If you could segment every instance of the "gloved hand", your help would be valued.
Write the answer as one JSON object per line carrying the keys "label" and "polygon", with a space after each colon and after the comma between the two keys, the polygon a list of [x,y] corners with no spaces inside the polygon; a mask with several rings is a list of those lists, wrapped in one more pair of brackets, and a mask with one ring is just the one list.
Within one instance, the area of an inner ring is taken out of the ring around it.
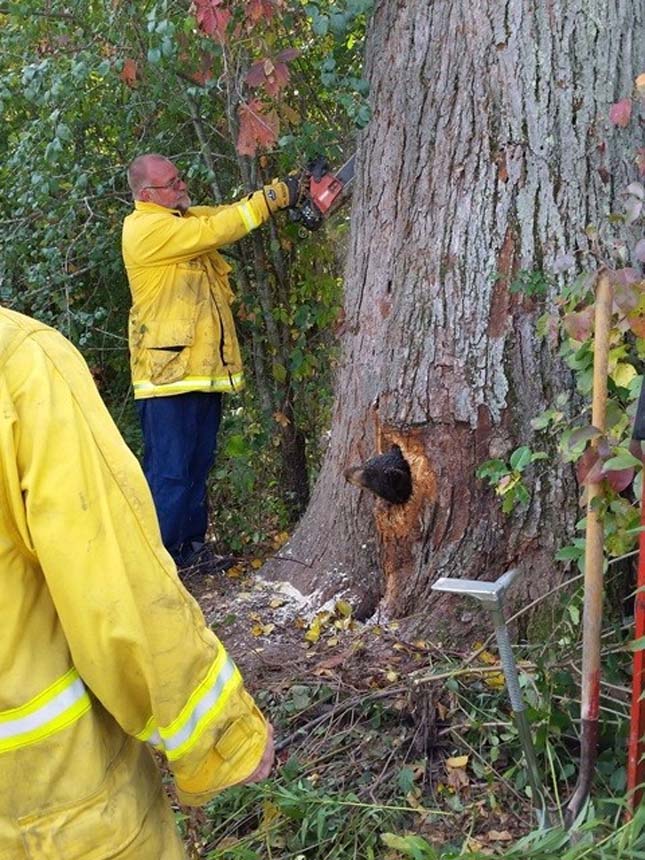
{"label": "gloved hand", "polygon": [[306,193],[306,185],[307,179],[306,174],[302,171],[290,174],[283,180],[275,180],[269,185],[264,187],[264,193],[270,210],[273,212],[279,209],[290,209],[300,205],[304,198]]}

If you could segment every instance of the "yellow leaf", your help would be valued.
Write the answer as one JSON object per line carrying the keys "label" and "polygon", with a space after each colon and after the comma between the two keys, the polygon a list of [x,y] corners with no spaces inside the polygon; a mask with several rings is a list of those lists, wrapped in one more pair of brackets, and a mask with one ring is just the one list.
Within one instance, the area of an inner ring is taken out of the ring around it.
{"label": "yellow leaf", "polygon": [[226,570],[226,576],[230,578],[235,579],[240,578],[244,572],[242,566],[236,565]]}
{"label": "yellow leaf", "polygon": [[284,413],[280,411],[276,411],[273,415],[274,421],[284,428],[288,427],[291,423],[289,419]]}
{"label": "yellow leaf", "polygon": [[285,599],[281,598],[274,598],[270,601],[269,606],[271,608],[277,608],[281,607],[286,603]]}
{"label": "yellow leaf", "polygon": [[251,561],[251,567],[256,570],[263,566],[263,562],[260,558],[256,558]]}
{"label": "yellow leaf", "polygon": [[331,637],[331,638],[327,640],[327,646],[329,647],[333,647],[337,645],[339,641],[337,637]]}
{"label": "yellow leaf", "polygon": [[278,547],[283,545],[287,541],[289,537],[289,533],[287,531],[283,531],[276,534],[273,538],[273,542],[274,546]]}
{"label": "yellow leaf", "polygon": [[495,665],[498,661],[496,657],[490,651],[484,650],[478,655],[478,659],[482,662],[489,665]]}
{"label": "yellow leaf", "polygon": [[376,636],[380,636],[382,633],[382,629],[380,626],[376,625],[371,628],[372,635]]}
{"label": "yellow leaf", "polygon": [[505,680],[504,676],[502,672],[498,672],[494,673],[490,673],[484,678],[486,685],[494,689],[502,689],[505,685]]}
{"label": "yellow leaf", "polygon": [[618,364],[611,375],[612,380],[616,383],[617,386],[624,388],[628,388],[631,381],[637,374],[633,365],[629,363],[624,362]]}
{"label": "yellow leaf", "polygon": [[321,623],[320,619],[317,615],[311,623],[309,628],[305,634],[304,638],[308,641],[314,643],[318,641],[320,637],[321,633]]}
{"label": "yellow leaf", "polygon": [[264,831],[270,830],[275,821],[281,817],[281,813],[278,806],[269,801],[266,800],[262,802],[262,816],[260,828]]}
{"label": "yellow leaf", "polygon": [[335,610],[342,616],[346,618],[350,617],[352,613],[352,606],[346,601],[340,600],[335,603]]}
{"label": "yellow leaf", "polygon": [[269,635],[275,628],[275,624],[262,624],[258,623],[253,626],[251,630],[253,636],[258,637],[264,635]]}
{"label": "yellow leaf", "polygon": [[641,73],[636,77],[635,82],[637,88],[641,96],[645,96],[645,73]]}
{"label": "yellow leaf", "polygon": [[461,755],[463,756],[451,757],[447,758],[445,763],[448,768],[462,768],[466,766],[469,759],[468,755]]}
{"label": "yellow leaf", "polygon": [[301,121],[301,116],[299,112],[286,104],[281,104],[281,111],[284,117],[287,121],[293,125],[298,125]]}
{"label": "yellow leaf", "polygon": [[399,676],[398,673],[392,670],[389,670],[386,674],[386,678],[389,682],[393,682],[397,680],[398,680]]}

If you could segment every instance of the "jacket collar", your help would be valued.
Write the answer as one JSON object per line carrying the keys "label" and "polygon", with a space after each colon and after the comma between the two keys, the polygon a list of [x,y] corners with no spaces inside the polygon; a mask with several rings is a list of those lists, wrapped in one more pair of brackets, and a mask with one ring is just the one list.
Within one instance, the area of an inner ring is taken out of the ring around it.
{"label": "jacket collar", "polygon": [[177,209],[173,209],[159,205],[152,202],[143,201],[139,200],[135,200],[134,203],[135,210],[143,212],[156,213],[166,213],[182,217],[182,212]]}

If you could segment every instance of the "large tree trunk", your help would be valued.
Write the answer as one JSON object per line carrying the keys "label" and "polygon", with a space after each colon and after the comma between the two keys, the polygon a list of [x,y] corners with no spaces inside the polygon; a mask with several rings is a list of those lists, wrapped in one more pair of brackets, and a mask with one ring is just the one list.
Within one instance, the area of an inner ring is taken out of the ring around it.
{"label": "large tree trunk", "polygon": [[[463,0],[379,0],[372,21],[367,61],[374,115],[360,148],[346,284],[346,333],[329,450],[306,515],[281,556],[290,555],[299,563],[275,562],[266,571],[271,578],[287,578],[306,591],[321,589],[324,596],[344,589],[362,596],[361,612],[367,613],[384,593],[388,609],[399,616],[418,612],[427,626],[436,628],[448,605],[429,591],[438,575],[493,579],[513,564],[525,569],[523,597],[542,592],[560,576],[553,555],[579,516],[575,484],[569,472],[551,464],[532,480],[530,502],[509,518],[502,515],[494,495],[474,477],[478,464],[534,441],[530,420],[552,403],[558,391],[572,386],[548,343],[536,337],[536,321],[545,304],[508,290],[521,272],[544,271],[560,255],[586,248],[584,228],[608,212],[617,184],[633,174],[634,136],[607,128],[608,105],[632,91],[634,76],[641,71],[636,56],[643,39],[643,12],[640,0],[553,0],[544,4],[525,0],[467,2]],[[411,466],[414,492],[407,505],[390,506],[343,482],[343,470],[394,444],[398,444]]]}

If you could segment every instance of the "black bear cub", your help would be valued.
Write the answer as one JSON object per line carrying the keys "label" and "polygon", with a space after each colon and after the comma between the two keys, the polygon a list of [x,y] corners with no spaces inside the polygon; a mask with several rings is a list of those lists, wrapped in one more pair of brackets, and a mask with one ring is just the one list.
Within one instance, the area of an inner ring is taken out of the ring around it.
{"label": "black bear cub", "polygon": [[362,466],[357,466],[346,469],[344,475],[347,481],[357,486],[368,490],[380,497],[393,504],[405,504],[409,499],[412,492],[412,482],[410,468],[398,445],[392,445],[389,452],[371,458]]}

